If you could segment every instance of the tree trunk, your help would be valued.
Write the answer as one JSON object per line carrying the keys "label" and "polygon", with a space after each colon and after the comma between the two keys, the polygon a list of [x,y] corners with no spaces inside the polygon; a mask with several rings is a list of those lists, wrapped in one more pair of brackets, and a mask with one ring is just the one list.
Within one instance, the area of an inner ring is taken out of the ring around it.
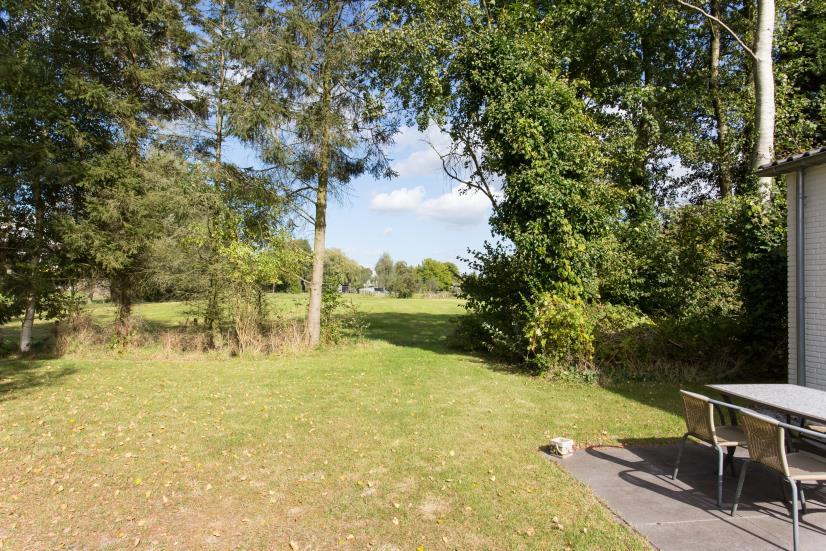
{"label": "tree trunk", "polygon": [[27,299],[25,313],[22,323],[19,345],[19,351],[22,353],[28,353],[31,349],[33,325],[36,311],[36,296],[32,293]]}
{"label": "tree trunk", "polygon": [[[227,69],[227,52],[222,46],[219,51],[219,78],[216,96],[216,113],[214,167],[214,173],[213,180],[216,191],[220,194],[223,188],[222,156],[224,117],[223,103]],[[211,265],[208,281],[208,297],[205,315],[205,322],[207,333],[207,348],[214,349],[219,336],[220,308],[220,284],[219,279],[215,272],[215,267]],[[210,217],[207,221],[210,242],[209,246],[217,265],[217,255],[215,251],[216,243],[222,236],[221,232],[214,226],[219,214],[210,212]],[[219,26],[222,39],[226,32],[226,2],[220,1],[221,13]]]}
{"label": "tree trunk", "polygon": [[[711,30],[710,53],[710,86],[717,134],[716,141],[718,153],[717,168],[717,181],[719,197],[724,198],[731,194],[731,177],[728,160],[727,145],[728,128],[726,118],[725,109],[719,86],[721,43],[721,31],[718,23],[712,20],[708,20]],[[720,0],[711,0],[711,15],[719,19],[722,17]]]}
{"label": "tree trunk", "polygon": [[19,352],[24,353],[29,352],[31,348],[33,326],[38,298],[38,288],[37,281],[41,275],[39,271],[41,246],[45,246],[44,225],[44,212],[45,208],[42,193],[41,182],[36,179],[32,184],[32,199],[34,210],[34,248],[30,262],[29,282],[30,288],[26,301],[26,307],[21,329],[19,344]]}
{"label": "tree trunk", "polygon": [[130,336],[132,303],[129,283],[126,281],[126,277],[119,277],[113,282],[115,287],[118,307],[117,317],[115,323],[115,333],[119,346],[127,346]]}
{"label": "tree trunk", "polygon": [[[775,89],[773,71],[772,51],[775,20],[775,0],[758,0],[757,26],[755,36],[754,48],[755,58],[755,137],[752,164],[753,169],[769,163],[773,160],[774,152],[775,108]],[[766,203],[770,198],[772,182],[771,177],[759,178],[758,191],[761,198]]]}
{"label": "tree trunk", "polygon": [[[314,241],[312,271],[309,306],[307,321],[307,341],[310,346],[316,346],[320,343],[321,327],[321,308],[324,272],[325,243],[326,231],[326,212],[329,162],[323,162],[318,177],[318,186],[316,204]],[[330,155],[324,146],[322,158]]]}
{"label": "tree trunk", "polygon": [[207,333],[207,341],[206,346],[210,349],[214,349],[219,337],[219,324],[220,310],[218,288],[217,278],[211,273],[207,281],[209,286],[207,303],[204,319]]}
{"label": "tree trunk", "polygon": [[312,347],[319,345],[321,334],[321,314],[324,268],[326,228],[326,214],[330,161],[329,125],[328,121],[331,99],[331,86],[327,70],[327,63],[323,62],[321,68],[321,124],[319,146],[318,186],[316,196],[316,205],[312,273],[308,314],[307,321],[307,342]]}

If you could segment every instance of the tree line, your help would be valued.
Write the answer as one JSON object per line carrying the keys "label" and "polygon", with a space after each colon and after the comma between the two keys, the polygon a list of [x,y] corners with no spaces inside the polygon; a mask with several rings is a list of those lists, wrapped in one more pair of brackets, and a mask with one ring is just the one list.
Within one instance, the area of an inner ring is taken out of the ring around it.
{"label": "tree line", "polygon": [[383,288],[402,298],[412,297],[416,293],[437,293],[454,292],[458,289],[461,279],[458,267],[453,262],[444,262],[429,258],[424,259],[419,265],[412,266],[403,261],[394,262],[388,253],[384,253],[379,259],[375,267],[375,282],[377,287]]}
{"label": "tree line", "polygon": [[[325,283],[328,287],[348,292],[356,292],[360,289],[370,286],[381,289],[402,298],[409,298],[418,293],[457,293],[462,277],[456,263],[427,258],[417,265],[411,265],[404,261],[394,261],[388,253],[383,253],[372,269],[347,256],[341,249],[331,248],[326,250],[324,263]],[[295,240],[293,246],[304,252],[297,274],[289,275],[271,286],[272,291],[293,292],[303,292],[308,288],[312,271],[311,253],[313,248],[306,239]]]}

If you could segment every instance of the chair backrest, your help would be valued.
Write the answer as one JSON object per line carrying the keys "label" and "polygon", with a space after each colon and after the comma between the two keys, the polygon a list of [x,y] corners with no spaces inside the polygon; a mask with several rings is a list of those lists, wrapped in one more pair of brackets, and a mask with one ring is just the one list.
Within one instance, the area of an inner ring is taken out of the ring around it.
{"label": "chair backrest", "polygon": [[683,390],[680,390],[684,408],[685,420],[688,432],[698,437],[711,443],[716,443],[716,435],[714,425],[714,418],[713,405],[706,396]]}
{"label": "chair backrest", "polygon": [[785,447],[785,431],[778,421],[769,417],[752,412],[741,411],[741,418],[748,445],[749,454],[752,460],[760,463],[784,475],[789,476]]}

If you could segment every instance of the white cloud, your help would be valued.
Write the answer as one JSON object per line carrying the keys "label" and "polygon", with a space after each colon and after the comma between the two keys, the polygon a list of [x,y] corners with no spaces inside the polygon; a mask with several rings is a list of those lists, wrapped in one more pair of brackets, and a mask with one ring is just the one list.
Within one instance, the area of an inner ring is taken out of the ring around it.
{"label": "white cloud", "polygon": [[369,206],[370,210],[384,212],[394,212],[411,211],[420,205],[425,193],[425,189],[421,185],[413,188],[409,188],[403,187],[392,191],[388,193],[380,193],[374,196]]}
{"label": "white cloud", "polygon": [[431,124],[423,133],[412,127],[404,127],[396,137],[396,148],[407,150],[414,147],[414,150],[393,164],[393,168],[400,177],[431,176],[442,171],[442,164],[439,155],[434,151],[433,146],[440,152],[445,153],[449,148],[451,141],[448,135],[440,131],[436,125]]}
{"label": "white cloud", "polygon": [[417,214],[424,218],[428,218],[456,226],[467,226],[479,224],[486,220],[491,206],[489,199],[481,193],[461,193],[461,187],[454,187],[451,191],[436,198],[424,201],[417,210]]}
{"label": "white cloud", "polygon": [[439,156],[431,149],[430,145],[422,144],[422,148],[413,152],[403,159],[393,164],[392,167],[400,178],[422,176],[430,176],[442,170],[442,165]]}
{"label": "white cloud", "polygon": [[403,126],[393,138],[395,148],[401,148],[413,145],[420,144],[427,134],[421,132],[414,126]]}
{"label": "white cloud", "polygon": [[449,144],[450,140],[448,135],[442,132],[436,124],[431,123],[424,132],[419,131],[417,127],[413,126],[405,126],[401,127],[399,132],[394,137],[394,146],[400,148],[419,145],[428,141],[432,142],[437,145],[444,146]]}
{"label": "white cloud", "polygon": [[384,229],[383,234],[385,235],[389,235],[393,233],[393,229],[392,227],[388,227]]}

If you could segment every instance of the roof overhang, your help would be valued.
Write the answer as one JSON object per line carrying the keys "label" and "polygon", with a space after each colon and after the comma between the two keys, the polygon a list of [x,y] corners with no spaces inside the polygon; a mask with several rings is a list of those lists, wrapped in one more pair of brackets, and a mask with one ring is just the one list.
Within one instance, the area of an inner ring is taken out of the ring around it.
{"label": "roof overhang", "polygon": [[826,146],[822,146],[817,148],[779,160],[769,164],[761,166],[756,172],[756,175],[762,177],[770,177],[797,171],[812,166],[826,163]]}

